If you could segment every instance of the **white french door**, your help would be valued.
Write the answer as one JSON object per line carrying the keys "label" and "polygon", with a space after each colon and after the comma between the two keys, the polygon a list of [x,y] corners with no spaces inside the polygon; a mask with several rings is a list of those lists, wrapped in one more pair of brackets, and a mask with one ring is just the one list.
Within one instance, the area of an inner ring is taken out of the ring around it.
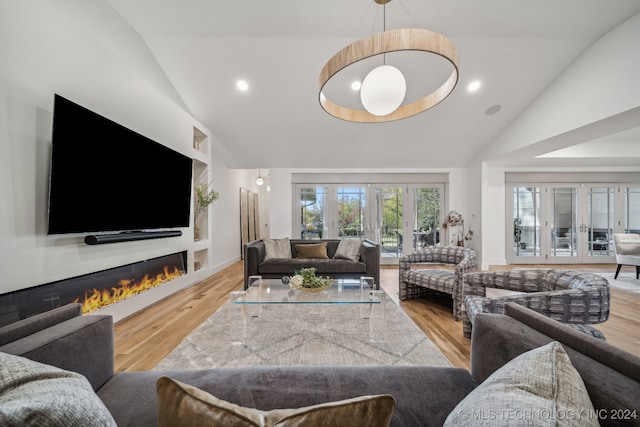
{"label": "white french door", "polygon": [[616,213],[622,211],[622,197],[616,197],[617,189],[614,185],[591,185],[584,188],[586,195],[583,201],[583,221],[580,225],[579,231],[582,237],[583,256],[582,261],[587,263],[606,262],[615,262],[615,254],[613,244],[613,233],[621,230],[616,225]]}
{"label": "white french door", "polygon": [[602,183],[588,184],[564,184],[515,185],[509,188],[511,195],[507,199],[510,204],[507,208],[508,216],[513,223],[513,227],[508,227],[507,240],[507,258],[510,263],[615,263],[612,241],[612,234],[623,227],[616,225],[616,217],[624,209],[622,194],[615,185]]}
{"label": "white french door", "polygon": [[338,185],[336,191],[336,203],[337,223],[334,222],[334,228],[330,229],[329,237],[352,238],[371,238],[370,215],[370,203],[368,199],[368,189],[366,185],[350,185]]}
{"label": "white french door", "polygon": [[294,227],[293,236],[305,239],[340,238],[370,238],[374,237],[370,223],[370,208],[371,202],[368,195],[369,191],[367,185],[352,184],[346,185],[324,184],[295,184],[295,191]]}
{"label": "white french door", "polygon": [[294,235],[309,239],[330,238],[365,238],[381,243],[381,264],[397,264],[399,256],[408,254],[424,246],[440,245],[440,227],[444,202],[444,184],[392,184],[296,184],[294,188],[297,206],[294,219]]}
{"label": "white french door", "polygon": [[[570,184],[566,185],[551,185],[545,189],[547,205],[547,218],[545,222],[548,240],[546,255],[548,262],[556,264],[563,263],[579,263],[583,253],[581,236],[578,231],[579,217],[583,215],[578,203],[578,187]],[[580,199],[585,196],[581,192]]]}
{"label": "white french door", "polygon": [[292,234],[294,238],[313,239],[319,239],[329,236],[329,229],[333,221],[331,211],[328,207],[330,200],[330,188],[326,185],[305,184],[297,186],[296,190],[297,198],[297,207],[294,211],[294,215],[296,226]]}
{"label": "white french door", "polygon": [[404,254],[409,254],[427,246],[440,245],[440,224],[442,219],[441,208],[444,203],[444,185],[432,184],[377,184],[370,187],[370,194],[374,199],[368,204],[371,208],[368,217],[366,237],[381,243],[381,264],[397,264],[398,258]]}
{"label": "white french door", "polygon": [[410,202],[409,207],[411,210],[410,223],[404,225],[411,230],[413,237],[413,243],[411,251],[404,253],[410,253],[427,246],[437,246],[441,245],[441,241],[445,241],[445,234],[441,227],[443,221],[445,200],[444,202],[444,185],[431,185],[414,184],[408,186],[408,193]]}
{"label": "white french door", "polygon": [[402,207],[406,205],[405,196],[405,186],[396,184],[372,184],[369,193],[371,200],[367,226],[367,238],[381,243],[381,263],[386,264],[392,264],[397,263],[397,258],[402,255],[406,241],[406,233],[403,227],[403,220],[405,213]]}
{"label": "white french door", "polygon": [[640,234],[640,185],[630,186],[624,187],[620,190],[624,195],[623,199],[624,217],[623,222],[619,222],[615,225],[622,229],[624,233],[629,233]]}

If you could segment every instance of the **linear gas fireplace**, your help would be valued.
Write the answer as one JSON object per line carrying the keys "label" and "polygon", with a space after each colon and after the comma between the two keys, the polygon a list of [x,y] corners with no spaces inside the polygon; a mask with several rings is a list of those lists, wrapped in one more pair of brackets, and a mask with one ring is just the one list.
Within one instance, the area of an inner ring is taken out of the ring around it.
{"label": "linear gas fireplace", "polygon": [[80,302],[83,306],[82,310],[85,314],[118,302],[138,294],[186,274],[187,251],[181,252],[113,268],[0,295],[0,326],[73,302]]}

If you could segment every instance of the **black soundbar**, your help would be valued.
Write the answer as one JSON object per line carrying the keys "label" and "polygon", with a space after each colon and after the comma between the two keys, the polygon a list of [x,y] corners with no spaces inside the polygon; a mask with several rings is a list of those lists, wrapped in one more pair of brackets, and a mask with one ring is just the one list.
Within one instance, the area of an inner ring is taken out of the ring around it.
{"label": "black soundbar", "polygon": [[171,230],[171,231],[125,232],[112,234],[90,235],[85,236],[84,242],[88,245],[93,245],[113,243],[129,241],[143,240],[182,236],[182,231],[178,230]]}

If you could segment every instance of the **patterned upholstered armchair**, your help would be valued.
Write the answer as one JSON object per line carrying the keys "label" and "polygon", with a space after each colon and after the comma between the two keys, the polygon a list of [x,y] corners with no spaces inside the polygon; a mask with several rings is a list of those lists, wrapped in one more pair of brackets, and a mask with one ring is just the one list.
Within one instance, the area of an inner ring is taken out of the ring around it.
{"label": "patterned upholstered armchair", "polygon": [[[609,282],[604,278],[595,274],[568,270],[522,269],[523,270],[483,271],[466,274],[463,279],[462,291],[465,304],[462,315],[464,336],[470,337],[474,318],[479,313],[503,313],[505,302],[515,302],[582,331],[604,339],[601,333],[588,325],[606,321],[609,315],[610,293]],[[487,288],[517,292],[487,297]]]}
{"label": "patterned upholstered armchair", "polygon": [[[404,300],[423,297],[439,293],[445,293],[451,295],[453,302],[453,316],[456,321],[460,320],[461,307],[463,303],[461,291],[462,285],[462,278],[465,273],[477,270],[477,259],[476,252],[469,248],[455,246],[451,247],[431,246],[409,255],[402,256],[399,260],[399,299]],[[453,269],[429,269],[411,268],[426,263],[437,264],[447,264],[454,265]]]}

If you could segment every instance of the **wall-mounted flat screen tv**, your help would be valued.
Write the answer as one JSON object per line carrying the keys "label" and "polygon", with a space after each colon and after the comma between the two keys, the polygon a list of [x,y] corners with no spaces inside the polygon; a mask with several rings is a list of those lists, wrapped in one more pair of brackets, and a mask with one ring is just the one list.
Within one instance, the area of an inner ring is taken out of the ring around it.
{"label": "wall-mounted flat screen tv", "polygon": [[48,217],[48,234],[119,231],[131,231],[185,227],[189,226],[192,179],[192,159],[56,94],[54,101],[51,166],[50,171]]}

